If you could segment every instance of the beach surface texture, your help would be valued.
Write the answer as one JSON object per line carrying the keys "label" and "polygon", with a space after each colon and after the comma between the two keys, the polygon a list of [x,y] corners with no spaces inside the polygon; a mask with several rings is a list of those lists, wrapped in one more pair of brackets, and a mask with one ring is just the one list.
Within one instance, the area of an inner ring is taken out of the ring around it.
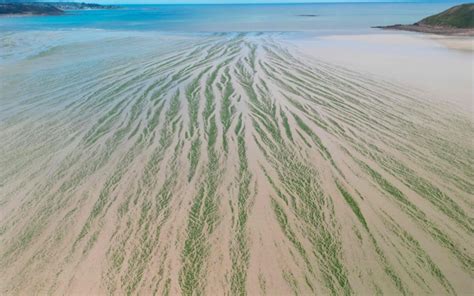
{"label": "beach surface texture", "polygon": [[[301,40],[282,33],[208,33],[190,34],[85,30],[13,31],[1,35],[0,102],[0,295],[52,294],[57,295],[374,295],[465,295],[471,292],[474,266],[473,241],[474,131],[468,63],[473,51],[446,48],[435,41],[407,35],[328,36]],[[393,61],[366,50],[374,44],[397,50]],[[426,79],[397,81],[391,75],[427,74]],[[421,67],[425,62],[435,68],[446,65],[440,73]]]}

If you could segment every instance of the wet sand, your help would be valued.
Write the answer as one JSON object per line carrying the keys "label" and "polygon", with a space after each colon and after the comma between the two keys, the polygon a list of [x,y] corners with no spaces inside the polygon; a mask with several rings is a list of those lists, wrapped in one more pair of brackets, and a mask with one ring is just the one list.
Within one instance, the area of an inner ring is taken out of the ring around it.
{"label": "wet sand", "polygon": [[474,37],[463,37],[443,36],[414,33],[375,33],[362,35],[347,35],[317,36],[306,38],[294,38],[288,39],[302,52],[315,58],[326,61],[399,84],[424,93],[427,99],[437,101],[443,101],[457,106],[465,110],[473,105],[474,90],[472,81],[474,80]]}
{"label": "wet sand", "polygon": [[[472,290],[473,244],[472,196],[474,189],[472,116],[461,107],[468,103],[465,90],[451,88],[465,84],[463,68],[458,71],[460,81],[443,80],[446,93],[427,86],[414,78],[400,82],[376,72],[381,57],[362,55],[363,47],[351,53],[353,63],[345,62],[332,42],[323,46],[291,40],[280,34],[231,34],[173,35],[116,33],[112,36],[98,31],[82,39],[54,33],[48,45],[12,54],[35,35],[9,35],[0,44],[9,48],[0,68],[0,255],[0,294],[92,294],[203,295],[377,294],[465,294]],[[410,63],[391,68],[394,76],[412,71],[437,76]],[[449,90],[459,93],[450,104]]]}

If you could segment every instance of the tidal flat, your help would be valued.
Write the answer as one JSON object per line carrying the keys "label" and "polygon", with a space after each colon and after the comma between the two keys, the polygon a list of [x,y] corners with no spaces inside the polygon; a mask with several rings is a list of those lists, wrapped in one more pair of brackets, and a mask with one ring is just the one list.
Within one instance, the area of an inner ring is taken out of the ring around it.
{"label": "tidal flat", "polygon": [[314,47],[310,55],[281,33],[160,34],[152,32],[57,31],[45,32],[12,32],[1,36],[0,101],[0,295],[43,294],[238,295],[353,295],[382,294],[393,295],[466,294],[472,289],[473,257],[474,128],[472,114],[458,104],[430,98],[433,93],[391,81],[383,76],[370,75],[324,58]]}

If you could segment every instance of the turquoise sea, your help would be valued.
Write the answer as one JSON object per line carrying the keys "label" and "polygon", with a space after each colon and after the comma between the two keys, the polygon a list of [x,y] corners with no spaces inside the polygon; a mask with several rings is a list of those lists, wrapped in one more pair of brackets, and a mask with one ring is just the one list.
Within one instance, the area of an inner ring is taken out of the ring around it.
{"label": "turquoise sea", "polygon": [[373,26],[400,23],[411,23],[461,2],[457,1],[428,1],[409,3],[333,3],[299,4],[223,5],[124,5],[119,9],[115,10],[77,11],[69,11],[63,16],[15,17],[0,17],[0,31],[76,29],[135,30],[149,30],[183,32],[218,32],[279,31],[316,31],[321,33],[328,32],[341,32],[368,30]]}

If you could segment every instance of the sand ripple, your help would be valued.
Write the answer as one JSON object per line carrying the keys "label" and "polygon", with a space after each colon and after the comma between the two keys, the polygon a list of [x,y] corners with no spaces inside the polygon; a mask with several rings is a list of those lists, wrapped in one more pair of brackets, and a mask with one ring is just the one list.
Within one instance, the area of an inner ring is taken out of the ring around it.
{"label": "sand ripple", "polygon": [[195,295],[384,294],[467,294],[474,267],[472,250],[474,177],[472,140],[474,131],[471,120],[408,89],[303,56],[279,39],[277,34],[248,34],[193,36],[158,36],[147,38],[120,35],[88,41],[76,39],[23,57],[0,68],[1,85],[0,104],[0,290],[2,294],[46,293]]}

